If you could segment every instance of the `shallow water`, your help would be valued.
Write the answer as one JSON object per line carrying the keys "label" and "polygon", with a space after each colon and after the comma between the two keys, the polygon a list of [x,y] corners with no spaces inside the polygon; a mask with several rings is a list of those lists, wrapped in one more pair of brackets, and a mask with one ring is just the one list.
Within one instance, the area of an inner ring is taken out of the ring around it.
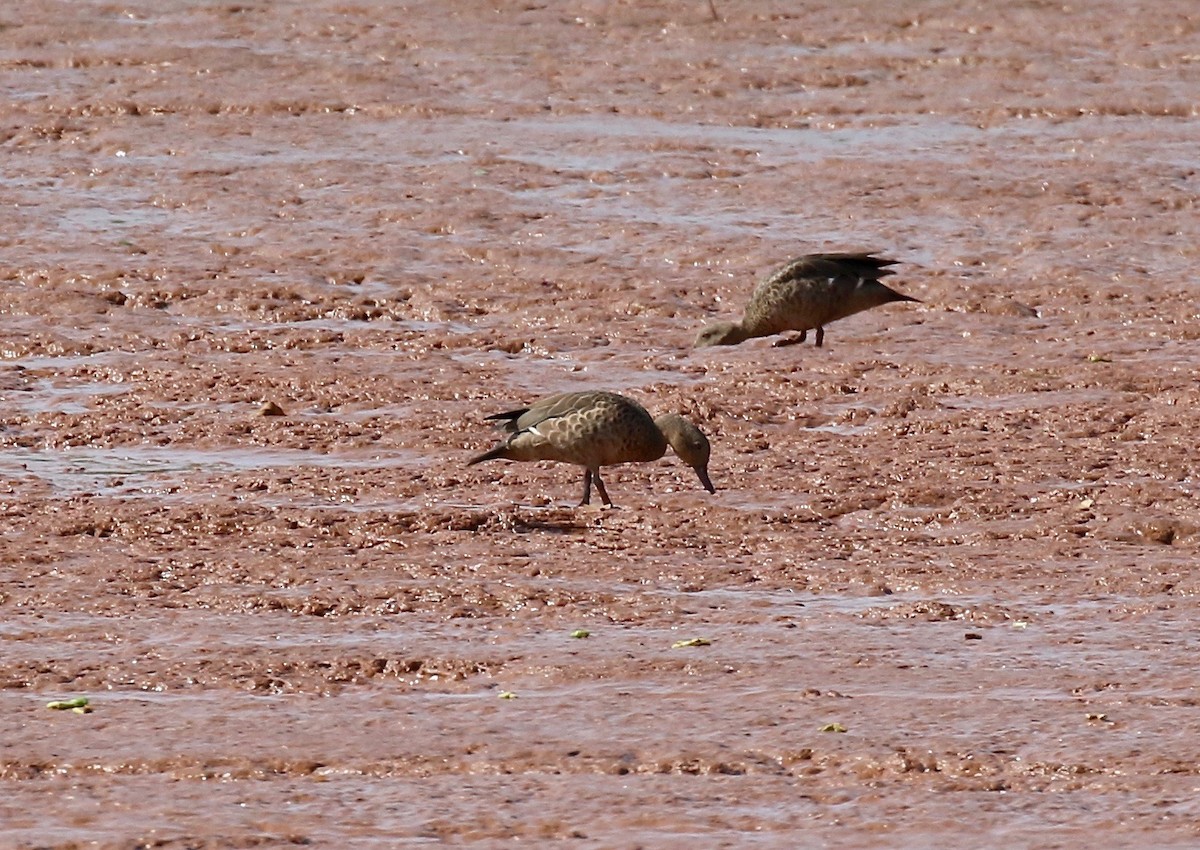
{"label": "shallow water", "polygon": [[[12,847],[471,846],[885,846],[1192,847],[1199,840],[1195,653],[1197,336],[1196,12],[1181,0],[1145,10],[1125,5],[810,5],[801,13],[756,0],[666,3],[582,2],[570,10],[456,3],[252,5],[30,3],[0,20],[4,226],[0,294],[0,739],[0,843]],[[483,417],[558,391],[612,388],[693,418],[713,439],[713,496],[675,459],[604,473],[617,510],[577,509],[581,474],[571,467],[464,462],[499,437]],[[825,346],[690,348],[703,324],[736,317],[756,278],[802,251],[873,249],[899,260],[892,284],[924,302],[879,308],[830,325]],[[89,696],[91,714],[48,711],[46,701]]]}

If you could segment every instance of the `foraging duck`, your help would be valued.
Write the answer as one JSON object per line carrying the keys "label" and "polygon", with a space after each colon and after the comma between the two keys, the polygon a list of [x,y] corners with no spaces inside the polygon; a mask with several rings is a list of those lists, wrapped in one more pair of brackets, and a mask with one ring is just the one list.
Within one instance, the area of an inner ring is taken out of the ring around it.
{"label": "foraging duck", "polygon": [[694,424],[678,414],[667,414],[654,418],[636,401],[612,392],[598,391],[581,391],[560,394],[543,399],[530,406],[488,416],[488,420],[496,420],[510,435],[505,442],[469,460],[468,466],[494,459],[525,461],[550,460],[574,464],[585,468],[581,505],[589,504],[593,481],[605,506],[613,505],[600,475],[600,467],[624,463],[650,462],[663,457],[669,445],[681,459],[695,470],[704,488],[710,493],[715,492],[707,470],[711,449],[709,440]]}
{"label": "foraging duck", "polygon": [[805,255],[792,260],[762,281],[753,291],[740,323],[721,322],[705,327],[696,339],[695,346],[734,345],[751,338],[768,336],[791,330],[800,331],[800,337],[776,344],[787,345],[805,341],[809,329],[816,329],[816,347],[823,346],[825,324],[871,308],[897,301],[920,302],[916,298],[897,292],[880,282],[880,278],[894,273],[888,266],[895,265],[897,261],[864,253],[824,253]]}

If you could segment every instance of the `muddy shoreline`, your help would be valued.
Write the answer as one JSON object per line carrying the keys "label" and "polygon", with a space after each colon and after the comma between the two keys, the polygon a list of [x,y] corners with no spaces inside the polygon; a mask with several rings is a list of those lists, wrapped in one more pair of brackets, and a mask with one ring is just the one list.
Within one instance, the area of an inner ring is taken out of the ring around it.
{"label": "muddy shoreline", "polygon": [[[30,3],[0,14],[4,228],[0,236],[0,709],[0,844],[20,848],[325,846],[374,848],[421,843],[606,847],[1127,846],[1192,847],[1199,838],[1196,650],[1197,430],[1197,12],[1181,0],[1146,10],[1119,4],[809,4],[802,13],[760,0],[696,2],[493,5],[461,0],[438,4]],[[610,388],[697,421],[714,442],[711,497],[675,458],[605,473],[618,509],[576,508],[578,472],[547,464],[463,465],[496,437],[483,417],[554,392]],[[924,304],[890,305],[830,325],[824,346],[691,348],[704,323],[735,318],[756,279],[797,253],[873,249],[901,261],[891,282]],[[87,695],[92,713],[47,710],[47,701]]]}

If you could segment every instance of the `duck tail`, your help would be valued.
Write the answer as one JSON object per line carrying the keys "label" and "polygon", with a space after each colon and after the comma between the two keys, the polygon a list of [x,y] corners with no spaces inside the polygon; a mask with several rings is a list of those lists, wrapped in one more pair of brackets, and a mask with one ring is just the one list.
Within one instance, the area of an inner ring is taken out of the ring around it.
{"label": "duck tail", "polygon": [[502,430],[512,433],[516,432],[517,428],[516,421],[524,414],[528,412],[529,408],[523,408],[485,416],[485,420],[495,422],[497,426]]}
{"label": "duck tail", "polygon": [[895,302],[909,302],[922,303],[920,299],[889,289],[890,294],[891,292],[891,300]]}

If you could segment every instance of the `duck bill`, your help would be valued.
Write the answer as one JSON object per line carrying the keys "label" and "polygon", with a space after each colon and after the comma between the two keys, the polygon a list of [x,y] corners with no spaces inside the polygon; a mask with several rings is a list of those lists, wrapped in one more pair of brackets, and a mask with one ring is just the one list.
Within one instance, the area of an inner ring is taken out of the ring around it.
{"label": "duck bill", "polygon": [[715,493],[715,488],[712,483],[707,470],[703,468],[696,468],[696,472],[705,490],[706,490],[710,493]]}

